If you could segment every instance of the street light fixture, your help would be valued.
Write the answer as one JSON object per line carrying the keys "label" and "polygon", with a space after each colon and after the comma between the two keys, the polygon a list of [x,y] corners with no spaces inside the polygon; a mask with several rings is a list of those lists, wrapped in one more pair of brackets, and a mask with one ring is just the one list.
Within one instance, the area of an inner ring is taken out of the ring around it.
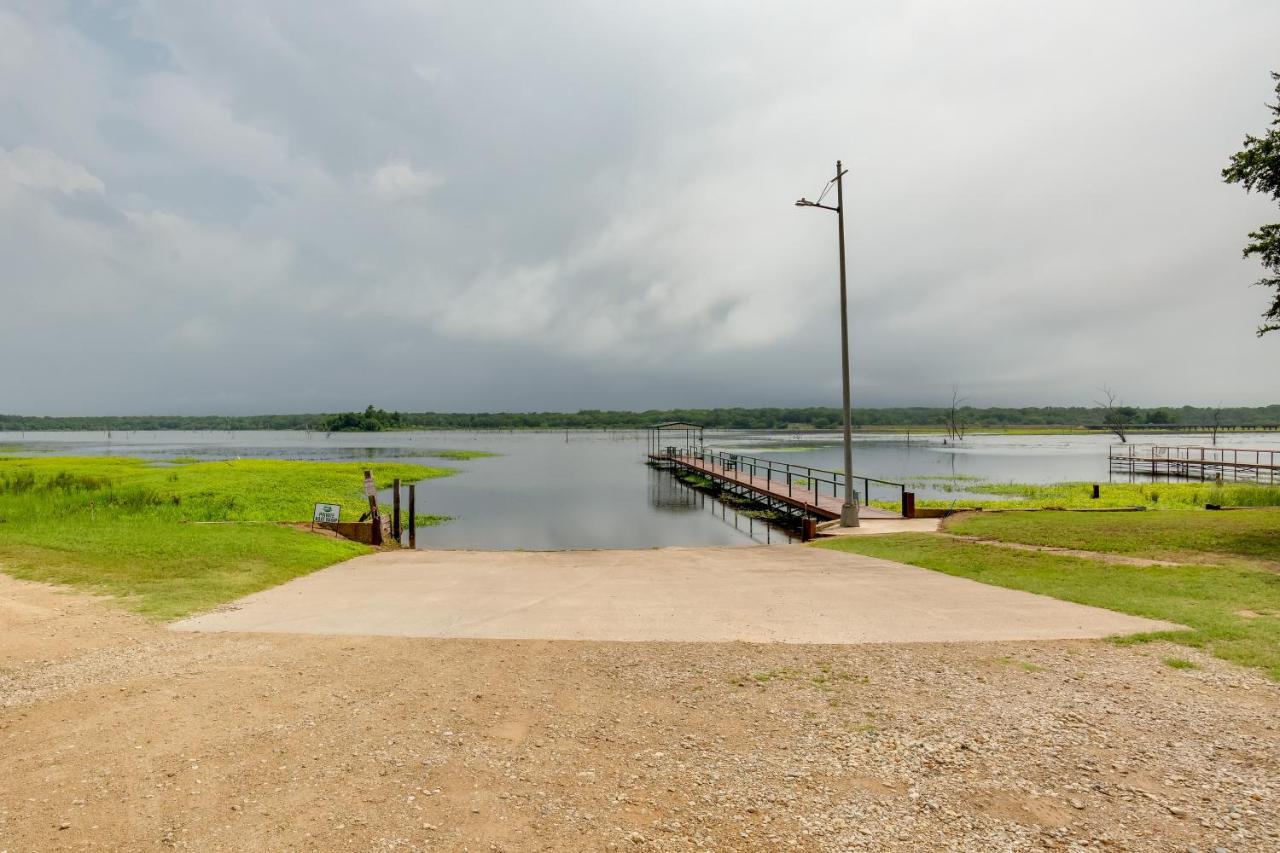
{"label": "street light fixture", "polygon": [[[838,217],[839,270],[840,278],[841,356],[843,403],[844,471],[845,489],[844,501],[841,511],[841,525],[845,527],[859,527],[859,511],[857,498],[853,488],[849,354],[847,297],[842,178],[847,172],[838,159],[836,166],[836,174],[816,202],[802,198],[795,202],[796,207],[815,207],[836,212]],[[821,203],[832,183],[836,184],[837,200],[834,207]]]}

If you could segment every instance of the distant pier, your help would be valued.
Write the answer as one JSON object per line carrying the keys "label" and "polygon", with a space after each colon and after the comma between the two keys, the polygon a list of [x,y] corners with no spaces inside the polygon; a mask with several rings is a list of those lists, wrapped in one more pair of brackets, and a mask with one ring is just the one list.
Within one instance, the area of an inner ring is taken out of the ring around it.
{"label": "distant pier", "polygon": [[1111,445],[1109,452],[1110,470],[1114,473],[1206,481],[1251,482],[1265,484],[1280,484],[1280,451],[1272,449],[1259,449],[1192,446],[1135,445]]}

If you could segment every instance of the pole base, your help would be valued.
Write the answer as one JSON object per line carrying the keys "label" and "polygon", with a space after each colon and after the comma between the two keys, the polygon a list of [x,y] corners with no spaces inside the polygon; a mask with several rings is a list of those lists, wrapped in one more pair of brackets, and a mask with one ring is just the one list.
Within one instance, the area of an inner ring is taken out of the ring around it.
{"label": "pole base", "polygon": [[855,528],[860,526],[858,503],[843,504],[841,511],[841,526]]}

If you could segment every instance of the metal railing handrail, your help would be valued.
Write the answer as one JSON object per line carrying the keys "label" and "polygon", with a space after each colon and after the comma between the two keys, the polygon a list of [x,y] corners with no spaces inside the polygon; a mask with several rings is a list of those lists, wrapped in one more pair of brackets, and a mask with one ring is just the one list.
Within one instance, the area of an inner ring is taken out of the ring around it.
{"label": "metal railing handrail", "polygon": [[[1225,461],[1228,453],[1234,461],[1239,459],[1240,454],[1252,454],[1259,462],[1264,455],[1273,461],[1280,454],[1280,450],[1272,448],[1248,448],[1224,446],[1137,444],[1123,444],[1109,446],[1109,457],[1126,459],[1137,457],[1138,450],[1149,450],[1152,456],[1172,459],[1196,461]],[[1117,449],[1128,452],[1116,453]]]}
{"label": "metal railing handrail", "polygon": [[[696,447],[678,448],[666,448],[668,453],[674,452],[676,456],[694,457],[720,467],[722,471],[732,468],[741,471],[744,465],[754,477],[763,474],[768,482],[777,480],[786,483],[789,497],[797,477],[811,486],[816,498],[825,492],[819,485],[829,486],[831,496],[838,498],[843,498],[844,474],[840,472],[725,451],[714,451]],[[867,476],[854,475],[854,485],[862,481],[861,502],[866,504],[872,483],[898,490],[897,501],[901,505],[906,488],[905,484]]]}

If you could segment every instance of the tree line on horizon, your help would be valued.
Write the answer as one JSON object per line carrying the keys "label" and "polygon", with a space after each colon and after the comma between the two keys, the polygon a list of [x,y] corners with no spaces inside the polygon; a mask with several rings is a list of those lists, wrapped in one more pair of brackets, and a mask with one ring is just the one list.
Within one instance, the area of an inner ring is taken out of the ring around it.
{"label": "tree line on horizon", "polygon": [[[406,429],[637,429],[668,421],[692,422],[710,429],[837,429],[842,425],[839,407],[749,407],[631,411],[609,410],[582,410],[575,412],[418,413],[391,411],[369,406],[362,412],[282,414],[238,416],[94,416],[80,417],[0,415],[0,431],[300,430],[326,432],[380,431]],[[1201,427],[1280,426],[1280,404],[1256,407],[1123,407],[1118,414],[1132,428]],[[959,409],[967,428],[1062,427],[1105,429],[1117,415],[1101,406],[975,407],[966,405]],[[944,428],[954,414],[950,407],[909,406],[854,409],[853,421],[856,428],[897,427]]]}

